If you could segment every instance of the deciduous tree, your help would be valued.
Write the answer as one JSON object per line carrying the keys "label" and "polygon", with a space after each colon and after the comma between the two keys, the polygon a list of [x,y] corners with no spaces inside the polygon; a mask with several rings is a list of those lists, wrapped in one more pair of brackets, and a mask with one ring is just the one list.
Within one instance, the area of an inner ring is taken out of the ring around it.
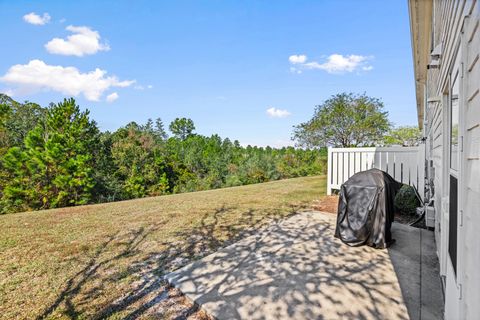
{"label": "deciduous tree", "polygon": [[327,146],[340,147],[349,147],[372,146],[377,144],[383,141],[383,136],[389,129],[391,125],[388,119],[388,113],[384,110],[384,106],[381,100],[363,94],[357,95],[350,93],[342,93],[333,96],[322,104],[316,107],[312,119],[304,123],[294,126],[294,131],[293,138],[299,146],[308,147],[323,147]]}
{"label": "deciduous tree", "polygon": [[399,145],[407,147],[412,146],[417,146],[421,138],[422,134],[420,129],[416,126],[400,126],[389,131],[389,133],[385,136],[384,141],[385,145]]}

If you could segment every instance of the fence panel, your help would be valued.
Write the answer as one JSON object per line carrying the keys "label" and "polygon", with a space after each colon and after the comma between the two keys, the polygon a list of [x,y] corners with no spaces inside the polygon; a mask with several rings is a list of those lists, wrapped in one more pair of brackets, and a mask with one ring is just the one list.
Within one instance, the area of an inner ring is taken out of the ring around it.
{"label": "fence panel", "polygon": [[424,164],[422,160],[424,156],[424,144],[417,147],[381,147],[359,148],[328,148],[328,171],[327,194],[331,194],[332,190],[339,189],[343,183],[356,173],[373,168],[377,168],[387,172],[397,181],[414,186],[423,197],[424,190]]}

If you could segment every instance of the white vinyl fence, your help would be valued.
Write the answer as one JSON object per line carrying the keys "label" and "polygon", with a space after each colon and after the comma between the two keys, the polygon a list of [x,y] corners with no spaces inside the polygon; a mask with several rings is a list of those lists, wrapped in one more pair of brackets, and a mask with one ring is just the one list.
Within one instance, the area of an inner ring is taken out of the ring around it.
{"label": "white vinyl fence", "polygon": [[424,190],[424,160],[425,144],[415,147],[381,147],[359,148],[328,148],[328,171],[327,194],[330,195],[334,189],[339,190],[343,183],[356,173],[373,168],[377,168],[388,173],[397,181],[414,186],[423,197]]}

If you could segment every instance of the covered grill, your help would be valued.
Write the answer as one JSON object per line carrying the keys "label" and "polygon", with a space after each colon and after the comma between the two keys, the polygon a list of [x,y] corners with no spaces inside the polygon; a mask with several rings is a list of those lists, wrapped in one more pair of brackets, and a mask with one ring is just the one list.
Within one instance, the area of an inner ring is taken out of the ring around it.
{"label": "covered grill", "polygon": [[391,230],[391,225],[394,219],[394,198],[401,185],[388,174],[378,169],[372,169],[362,172],[356,173],[341,186],[335,237],[339,238],[345,243],[352,246],[368,245],[377,248],[386,248],[392,241]]}

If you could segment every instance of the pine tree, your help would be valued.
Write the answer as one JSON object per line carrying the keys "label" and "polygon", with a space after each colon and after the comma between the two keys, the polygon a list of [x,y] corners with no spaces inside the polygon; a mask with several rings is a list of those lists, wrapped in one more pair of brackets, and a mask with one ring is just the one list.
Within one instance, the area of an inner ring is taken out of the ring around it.
{"label": "pine tree", "polygon": [[83,204],[88,203],[92,197],[92,190],[95,184],[93,169],[94,162],[93,155],[93,150],[98,144],[98,129],[95,122],[89,119],[89,110],[82,112],[73,99],[65,99],[63,102],[52,106],[48,109],[45,123],[41,123],[28,133],[24,142],[24,148],[12,147],[4,157],[4,166],[9,177],[3,191],[2,202],[5,211],[14,211],[51,208]]}
{"label": "pine tree", "polygon": [[166,140],[168,139],[168,135],[164,127],[163,120],[162,122],[161,118],[157,118],[155,122],[156,123],[155,126],[156,136],[157,136],[162,140]]}

